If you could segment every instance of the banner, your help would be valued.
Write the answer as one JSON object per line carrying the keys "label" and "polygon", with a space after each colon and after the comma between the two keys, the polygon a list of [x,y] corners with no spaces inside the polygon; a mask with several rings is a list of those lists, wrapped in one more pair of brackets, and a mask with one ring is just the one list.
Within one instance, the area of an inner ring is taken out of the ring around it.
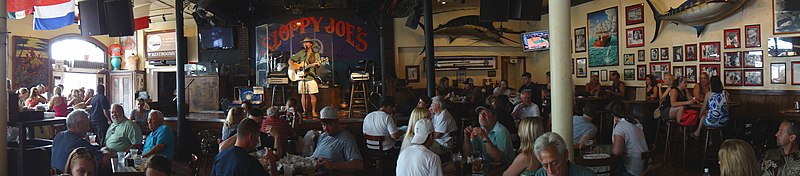
{"label": "banner", "polygon": [[146,56],[148,60],[173,60],[176,58],[177,48],[177,39],[176,34],[174,30],[165,31],[151,32],[146,33]]}

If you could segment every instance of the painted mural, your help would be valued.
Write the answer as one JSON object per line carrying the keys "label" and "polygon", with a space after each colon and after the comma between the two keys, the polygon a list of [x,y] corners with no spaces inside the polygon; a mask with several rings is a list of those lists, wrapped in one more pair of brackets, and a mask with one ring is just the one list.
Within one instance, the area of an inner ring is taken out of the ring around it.
{"label": "painted mural", "polygon": [[589,67],[610,66],[618,66],[619,64],[618,13],[617,7],[614,7],[589,13],[587,19],[588,19],[589,55]]}
{"label": "painted mural", "polygon": [[48,85],[52,72],[51,60],[48,53],[49,49],[49,40],[45,39],[21,36],[13,36],[12,40],[13,44],[12,67],[12,84],[14,88],[25,87],[32,87],[41,84]]}

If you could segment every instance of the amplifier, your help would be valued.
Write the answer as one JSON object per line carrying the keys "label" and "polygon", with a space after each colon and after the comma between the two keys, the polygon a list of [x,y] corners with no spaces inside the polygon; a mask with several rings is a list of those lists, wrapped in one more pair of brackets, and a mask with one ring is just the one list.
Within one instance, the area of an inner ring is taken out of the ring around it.
{"label": "amplifier", "polygon": [[368,81],[369,79],[369,73],[365,73],[353,72],[355,73],[351,73],[350,77],[352,81]]}
{"label": "amplifier", "polygon": [[267,84],[274,85],[288,85],[289,83],[289,79],[286,77],[269,77],[271,78],[267,78]]}

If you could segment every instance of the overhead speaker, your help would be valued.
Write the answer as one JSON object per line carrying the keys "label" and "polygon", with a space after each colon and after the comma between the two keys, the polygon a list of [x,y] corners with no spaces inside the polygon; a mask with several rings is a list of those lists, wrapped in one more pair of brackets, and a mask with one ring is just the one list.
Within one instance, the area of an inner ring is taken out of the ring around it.
{"label": "overhead speaker", "polygon": [[133,35],[134,33],[133,6],[131,0],[105,0],[104,4],[105,8],[106,24],[108,34],[110,37],[129,36]]}
{"label": "overhead speaker", "polygon": [[543,5],[542,0],[509,0],[509,19],[518,20],[541,21],[542,7]]}
{"label": "overhead speaker", "polygon": [[416,7],[408,17],[407,16],[406,26],[413,29],[417,29],[417,26],[419,26],[419,22],[422,14],[421,15],[421,10],[417,8]]}
{"label": "overhead speaker", "polygon": [[81,31],[81,35],[85,36],[102,35],[107,34],[105,9],[102,0],[87,0],[78,2],[79,11],[80,17],[80,23],[79,27]]}
{"label": "overhead speaker", "polygon": [[479,21],[486,22],[503,22],[508,21],[509,9],[509,0],[482,0],[480,3],[480,12]]}

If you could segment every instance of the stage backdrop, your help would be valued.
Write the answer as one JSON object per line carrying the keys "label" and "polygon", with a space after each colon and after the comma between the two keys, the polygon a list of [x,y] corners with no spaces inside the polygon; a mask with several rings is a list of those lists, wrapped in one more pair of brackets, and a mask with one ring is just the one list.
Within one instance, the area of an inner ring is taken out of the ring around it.
{"label": "stage backdrop", "polygon": [[[301,15],[287,15],[279,17],[274,21],[256,27],[257,38],[256,51],[257,63],[267,62],[270,53],[281,52],[288,52],[292,55],[303,49],[301,41],[306,37],[318,40],[322,47],[321,57],[330,57],[330,65],[323,64],[323,68],[319,73],[323,78],[322,85],[340,85],[344,89],[349,89],[349,70],[357,66],[359,60],[377,61],[380,55],[379,34],[377,27],[372,21],[361,18],[350,12],[335,11],[308,13]],[[325,81],[326,77],[330,77],[330,81]]]}
{"label": "stage backdrop", "polygon": [[12,40],[13,44],[12,67],[12,83],[14,88],[26,87],[30,88],[39,84],[43,84],[52,87],[48,83],[52,73],[51,59],[49,57],[49,40],[45,39],[20,36],[13,36]]}

